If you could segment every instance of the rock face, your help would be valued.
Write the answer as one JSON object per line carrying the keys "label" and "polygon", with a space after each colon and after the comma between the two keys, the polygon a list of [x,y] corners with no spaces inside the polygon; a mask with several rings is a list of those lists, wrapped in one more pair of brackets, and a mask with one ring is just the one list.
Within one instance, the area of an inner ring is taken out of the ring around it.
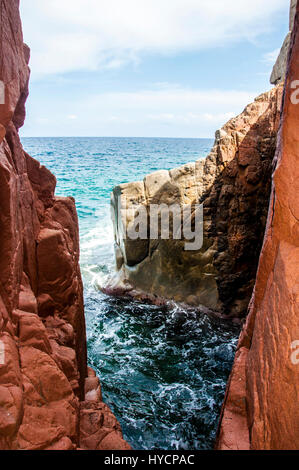
{"label": "rock face", "polygon": [[299,418],[298,403],[299,369],[298,360],[299,330],[298,319],[299,315],[298,278],[299,254],[299,205],[298,200],[299,188],[298,184],[299,138],[298,134],[299,116],[298,91],[294,90],[294,82],[299,78],[299,4],[291,42],[284,98],[284,105],[281,119],[271,200],[265,237],[259,265],[256,283],[247,322],[240,338],[235,362],[227,391],[220,424],[218,442],[218,449],[271,449],[294,450],[299,448]]}
{"label": "rock face", "polygon": [[290,7],[289,31],[284,41],[282,46],[278,57],[272,71],[270,82],[275,85],[284,82],[286,73],[287,65],[287,61],[290,44],[292,29],[293,29],[297,0],[291,0]]}
{"label": "rock face", "polygon": [[[281,85],[261,95],[238,116],[229,121],[216,135],[214,147],[208,157],[169,171],[160,171],[146,177],[143,182],[124,184],[115,188],[112,197],[112,203],[118,276],[107,284],[106,293],[125,294],[157,301],[168,299],[193,305],[201,305],[229,316],[240,317],[245,315],[253,289],[266,221],[271,187],[272,162],[275,152],[281,105],[282,89]],[[161,230],[157,239],[132,240],[124,235],[129,224],[138,218],[141,205],[150,213],[150,204],[164,204],[168,205],[191,206],[194,214],[195,204],[203,204],[203,247],[194,251],[185,251],[185,240],[175,240],[172,226],[169,240],[161,239]]]}
{"label": "rock face", "polygon": [[0,100],[0,324],[0,449],[60,449],[67,450],[79,447],[89,449],[129,449],[122,436],[119,424],[109,409],[102,401],[99,381],[91,370],[87,369],[85,323],[83,305],[82,284],[79,266],[79,245],[78,224],[75,204],[73,198],[56,198],[54,194],[56,181],[51,173],[23,151],[18,132],[25,119],[25,103],[28,93],[29,67],[29,49],[23,42],[18,0],[1,0],[1,41],[0,46],[1,66],[0,70],[1,88],[6,94]]}

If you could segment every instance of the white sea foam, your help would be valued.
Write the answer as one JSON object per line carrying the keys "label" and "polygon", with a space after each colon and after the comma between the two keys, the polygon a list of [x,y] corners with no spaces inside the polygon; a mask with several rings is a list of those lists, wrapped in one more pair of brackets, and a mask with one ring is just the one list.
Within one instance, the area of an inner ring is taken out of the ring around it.
{"label": "white sea foam", "polygon": [[114,267],[114,252],[113,243],[114,237],[113,230],[113,226],[110,214],[110,208],[108,204],[105,206],[100,208],[97,213],[95,218],[96,222],[95,226],[90,228],[81,234],[81,251],[80,262],[84,281],[86,286],[103,286],[107,280],[107,276],[111,273]]}

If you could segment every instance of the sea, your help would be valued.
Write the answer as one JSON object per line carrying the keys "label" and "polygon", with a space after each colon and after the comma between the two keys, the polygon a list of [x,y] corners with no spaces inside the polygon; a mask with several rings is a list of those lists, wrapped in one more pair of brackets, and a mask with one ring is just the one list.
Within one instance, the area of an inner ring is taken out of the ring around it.
{"label": "sea", "polygon": [[123,183],[142,180],[146,174],[163,169],[170,169],[206,157],[214,142],[210,139],[127,138],[32,138],[22,138],[24,149],[54,173],[57,179],[56,195],[75,197],[79,219],[81,247],[80,261],[84,285],[85,306],[87,329],[88,361],[100,377],[105,402],[109,405],[121,424],[125,439],[137,450],[201,450],[213,448],[226,384],[232,365],[239,332],[238,327],[222,320],[213,319],[192,310],[185,311],[180,305],[160,307],[139,303],[133,300],[114,298],[103,294],[100,289],[107,278],[115,270],[112,223],[110,213],[110,195],[114,186]]}

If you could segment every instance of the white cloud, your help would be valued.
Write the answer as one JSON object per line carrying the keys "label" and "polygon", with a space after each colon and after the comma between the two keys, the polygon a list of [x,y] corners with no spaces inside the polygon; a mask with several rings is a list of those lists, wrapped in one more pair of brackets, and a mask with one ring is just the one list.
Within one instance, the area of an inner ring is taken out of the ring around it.
{"label": "white cloud", "polygon": [[209,0],[45,0],[21,0],[21,6],[25,40],[33,50],[31,64],[34,75],[63,73],[75,70],[91,70],[99,68],[117,68],[129,62],[137,62],[144,53],[172,54],[177,52],[219,46],[241,40],[252,40],[270,28],[272,15],[286,8],[286,0]]}
{"label": "white cloud", "polygon": [[[46,109],[48,116],[53,116],[51,123],[45,123],[43,129],[38,121],[39,107],[36,117],[30,113],[29,120],[32,126],[24,129],[24,135],[58,135],[71,136],[76,135],[99,136],[136,136],[203,137],[213,136],[216,129],[221,127],[228,120],[243,110],[246,105],[254,99],[255,93],[250,92],[191,89],[161,83],[160,89],[156,83],[151,89],[128,92],[104,92],[90,96],[87,100],[83,98],[70,103],[64,103],[64,108],[69,109],[79,119],[70,119],[66,122],[64,117],[57,116],[51,109]],[[84,123],[79,116],[88,116],[88,122],[84,128]]]}
{"label": "white cloud", "polygon": [[217,123],[219,127],[220,126],[236,115],[232,112],[220,113],[210,114],[212,113],[203,113],[187,112],[182,114],[178,113],[179,114],[164,113],[156,114],[152,114],[146,115],[147,119],[165,124],[173,124],[177,125],[180,124],[184,125],[187,124],[193,125],[197,124],[201,124],[205,122]]}
{"label": "white cloud", "polygon": [[[92,96],[81,105],[90,110],[108,110],[122,112],[128,115],[133,114],[137,115],[141,112],[146,116],[156,116],[165,117],[169,120],[178,114],[193,115],[198,116],[198,112],[202,116],[205,114],[206,119],[211,120],[211,116],[215,116],[219,119],[224,117],[230,116],[232,112],[242,111],[242,109],[249,101],[254,99],[254,93],[230,90],[204,90],[190,89],[177,86],[172,88],[171,84],[168,89],[164,86],[160,89],[153,89],[130,92],[115,92],[101,93]],[[228,113],[227,109],[232,109]]]}
{"label": "white cloud", "polygon": [[280,50],[279,48],[272,51],[265,54],[264,54],[263,58],[263,62],[267,63],[266,64],[271,66],[274,65],[277,59],[280,52]]}
{"label": "white cloud", "polygon": [[225,123],[226,122],[235,116],[235,113],[231,112],[228,112],[224,113],[219,113],[213,114],[209,113],[205,113],[204,116],[207,121],[214,122],[221,122]]}

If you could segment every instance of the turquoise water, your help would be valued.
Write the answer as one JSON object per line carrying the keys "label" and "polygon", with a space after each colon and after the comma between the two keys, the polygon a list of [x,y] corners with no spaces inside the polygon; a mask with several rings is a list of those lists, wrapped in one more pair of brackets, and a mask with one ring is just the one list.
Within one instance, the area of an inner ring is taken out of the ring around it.
{"label": "turquoise water", "polygon": [[110,298],[100,292],[99,287],[114,268],[112,224],[110,218],[109,202],[111,191],[116,184],[142,179],[147,173],[160,169],[169,169],[207,155],[213,143],[210,139],[151,139],[129,138],[22,138],[23,144],[26,151],[50,169],[57,177],[57,195],[75,197],[79,216],[81,245],[81,267],[84,281],[89,360],[90,365],[96,369],[101,379],[105,401],[109,404],[122,425],[125,437],[135,449],[212,449],[226,383],[232,364],[238,333],[237,327],[199,315],[192,310],[184,311],[180,307],[163,308],[140,304],[129,300]]}

